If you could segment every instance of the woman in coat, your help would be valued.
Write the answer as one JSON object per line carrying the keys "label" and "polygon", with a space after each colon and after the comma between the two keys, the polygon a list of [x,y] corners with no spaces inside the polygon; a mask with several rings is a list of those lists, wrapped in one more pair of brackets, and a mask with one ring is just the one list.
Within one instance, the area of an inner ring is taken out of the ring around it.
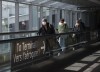
{"label": "woman in coat", "polygon": [[49,24],[47,21],[47,19],[43,19],[42,22],[42,26],[39,30],[38,34],[40,35],[44,35],[55,34],[55,30],[53,26],[54,25]]}
{"label": "woman in coat", "polygon": [[[65,23],[64,19],[61,19],[58,25],[58,32],[60,33],[64,33],[68,32],[68,26],[66,22]],[[67,44],[66,45],[66,41],[67,35],[61,35],[59,39],[59,43],[61,47],[62,51],[64,50]]]}
{"label": "woman in coat", "polygon": [[[42,19],[42,25],[40,29],[39,30],[38,34],[41,36],[49,35],[54,34],[55,34],[55,30],[53,26],[54,25],[49,24],[47,21],[47,19]],[[45,46],[45,50],[46,52],[50,51],[50,54],[53,54],[51,50],[53,49],[53,45],[51,43],[53,43],[55,41],[54,38],[55,37],[44,37],[43,42]],[[52,41],[53,42],[51,42],[51,41]]]}

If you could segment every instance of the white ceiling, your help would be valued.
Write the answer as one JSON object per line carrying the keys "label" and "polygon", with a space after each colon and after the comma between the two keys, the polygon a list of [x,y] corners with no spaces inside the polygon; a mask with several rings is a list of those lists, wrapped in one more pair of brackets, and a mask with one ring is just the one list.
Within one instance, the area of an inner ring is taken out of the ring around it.
{"label": "white ceiling", "polygon": [[4,1],[17,2],[26,4],[30,4],[43,6],[48,7],[58,8],[65,9],[72,9],[76,10],[78,6],[79,7],[100,7],[100,1],[98,0],[1,0]]}
{"label": "white ceiling", "polygon": [[75,5],[70,4],[66,3],[58,2],[60,1],[47,0],[1,0],[4,1],[17,2],[26,4],[30,4],[42,6],[49,7],[57,8],[66,9],[77,9],[77,6]]}
{"label": "white ceiling", "polygon": [[91,7],[96,6],[100,6],[100,0],[53,0],[55,1],[59,1],[65,3],[76,5],[81,6],[90,7],[93,6]]}

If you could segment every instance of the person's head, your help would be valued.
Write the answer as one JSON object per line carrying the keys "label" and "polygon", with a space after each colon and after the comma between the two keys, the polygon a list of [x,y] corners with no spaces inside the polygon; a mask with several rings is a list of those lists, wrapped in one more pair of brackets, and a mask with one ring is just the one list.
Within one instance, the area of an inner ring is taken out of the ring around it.
{"label": "person's head", "polygon": [[64,19],[61,19],[60,22],[63,23],[64,23]]}
{"label": "person's head", "polygon": [[45,19],[42,19],[42,25],[46,25],[47,23],[47,19],[43,18]]}
{"label": "person's head", "polygon": [[79,27],[80,23],[79,24],[79,20],[76,20],[76,22],[75,27]]}

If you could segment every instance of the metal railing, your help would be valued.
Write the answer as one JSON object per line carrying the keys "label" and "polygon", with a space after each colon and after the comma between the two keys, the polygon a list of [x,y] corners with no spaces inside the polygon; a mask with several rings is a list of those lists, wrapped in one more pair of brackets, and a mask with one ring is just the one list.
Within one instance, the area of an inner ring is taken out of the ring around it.
{"label": "metal railing", "polygon": [[5,40],[10,39],[21,38],[26,37],[37,36],[37,32],[39,31],[35,30],[37,31],[26,31],[14,32],[1,33],[0,34],[0,40]]}
{"label": "metal railing", "polygon": [[[65,51],[69,49],[72,51],[73,51],[73,47],[84,46],[84,44],[90,41],[97,40],[98,38],[98,31],[94,31],[90,32],[91,31],[85,32],[71,32],[59,34],[52,35],[38,36],[37,37],[37,32],[36,30],[35,35],[33,35],[31,34],[35,32],[33,31],[29,31],[31,32],[24,32],[4,33],[0,34],[1,37],[5,35],[10,36],[10,35],[14,35],[14,36],[18,35],[19,37],[5,39],[1,39],[0,42],[0,68],[3,65],[8,64],[6,63],[11,64],[11,68],[12,70],[16,70],[20,68],[22,67],[20,66],[26,66],[28,63],[29,65],[38,61],[55,55],[58,56],[58,53],[63,52],[62,50],[63,48],[62,49],[61,45],[59,41],[59,38],[64,37],[65,41],[64,40],[65,44],[65,49],[64,49]],[[20,36],[20,34],[24,34],[25,36],[23,37]],[[26,34],[30,34],[29,35],[27,38],[26,35]]]}

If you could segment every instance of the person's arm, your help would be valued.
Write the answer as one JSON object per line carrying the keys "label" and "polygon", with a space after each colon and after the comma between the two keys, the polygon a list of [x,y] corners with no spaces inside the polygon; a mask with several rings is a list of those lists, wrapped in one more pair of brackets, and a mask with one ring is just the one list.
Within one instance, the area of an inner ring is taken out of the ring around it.
{"label": "person's arm", "polygon": [[41,28],[40,28],[37,34],[38,35],[42,34],[41,33]]}
{"label": "person's arm", "polygon": [[60,30],[59,25],[58,24],[58,34]]}
{"label": "person's arm", "polygon": [[83,27],[85,31],[85,24],[83,22]]}
{"label": "person's arm", "polygon": [[53,34],[55,34],[55,30],[53,25],[50,24],[50,25],[52,29]]}
{"label": "person's arm", "polygon": [[68,31],[68,26],[66,22],[65,27],[67,33]]}

